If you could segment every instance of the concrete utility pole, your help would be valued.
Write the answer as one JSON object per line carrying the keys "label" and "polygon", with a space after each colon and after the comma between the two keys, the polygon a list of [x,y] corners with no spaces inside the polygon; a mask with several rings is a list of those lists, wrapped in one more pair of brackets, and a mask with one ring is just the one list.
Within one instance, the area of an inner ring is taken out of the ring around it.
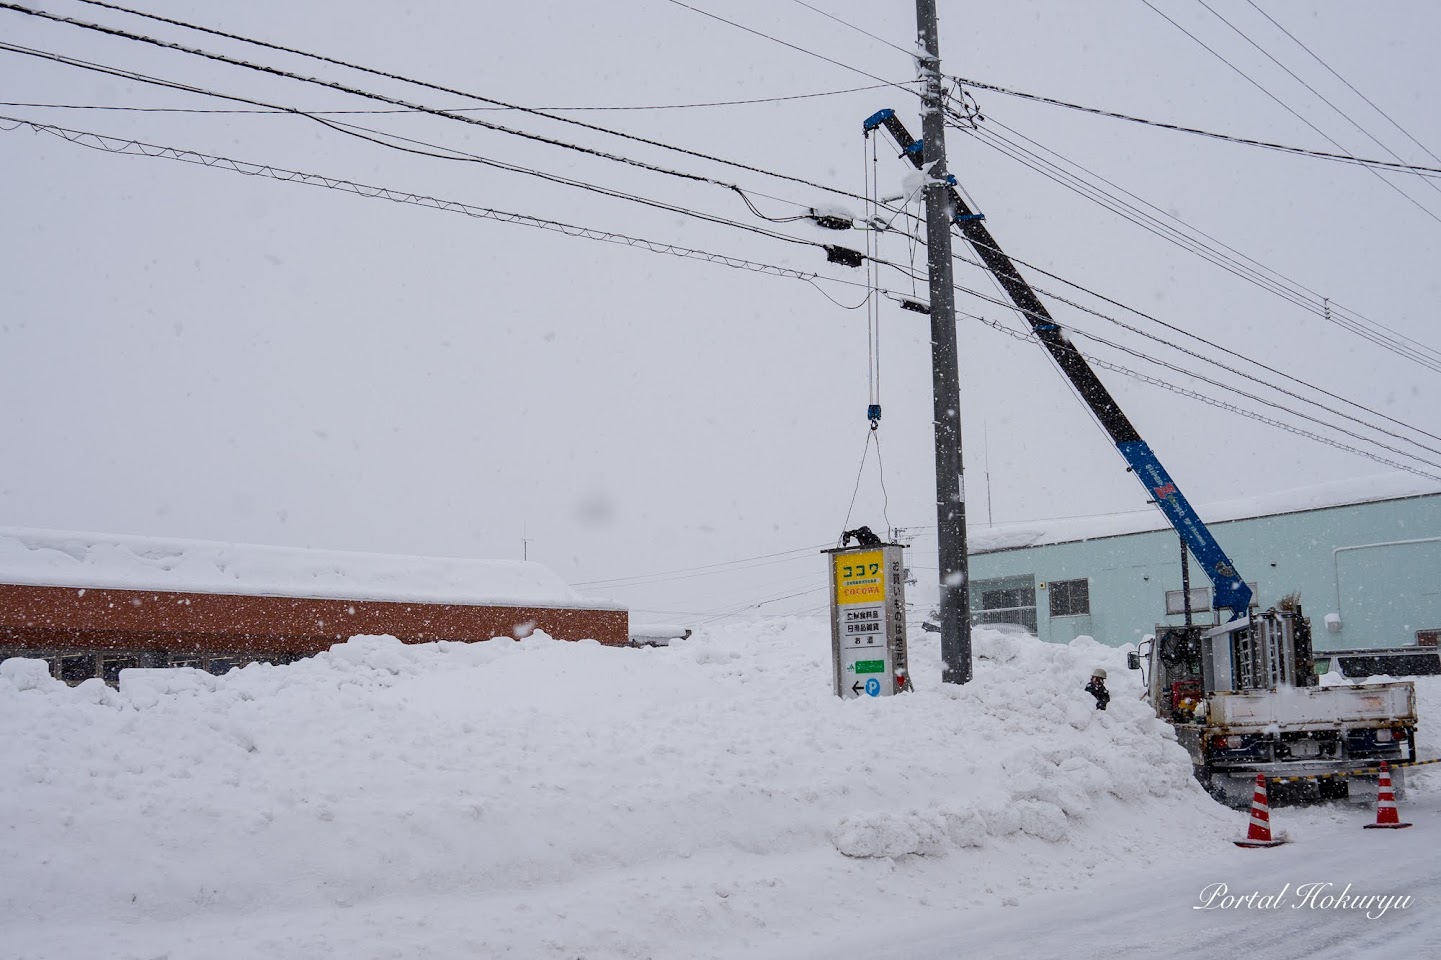
{"label": "concrete utility pole", "polygon": [[971,633],[965,519],[965,502],[960,423],[951,234],[954,213],[947,194],[942,85],[935,0],[917,0],[918,50],[923,107],[923,158],[928,179],[925,189],[932,347],[941,643],[944,683],[967,683],[972,677]]}

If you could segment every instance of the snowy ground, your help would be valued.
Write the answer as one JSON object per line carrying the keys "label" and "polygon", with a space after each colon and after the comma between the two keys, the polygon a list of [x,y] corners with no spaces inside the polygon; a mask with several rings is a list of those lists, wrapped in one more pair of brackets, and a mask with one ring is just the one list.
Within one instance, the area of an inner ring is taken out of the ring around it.
{"label": "snowy ground", "polygon": [[[0,881],[0,955],[21,958],[520,958],[1149,957],[1225,943],[1224,956],[1437,956],[1441,773],[1418,773],[1402,809],[1409,831],[1361,831],[1372,811],[1345,805],[1275,812],[1295,842],[1275,850],[1238,850],[1226,841],[1244,832],[1245,816],[1215,805],[1192,780],[1186,756],[1137,699],[1140,685],[1119,651],[1084,640],[1065,646],[978,632],[975,682],[942,690],[934,639],[912,642],[915,695],[843,703],[830,695],[829,633],[821,620],[781,619],[733,625],[658,649],[614,649],[545,639],[404,647],[386,638],[361,638],[288,668],[254,665],[217,679],[194,671],[127,671],[117,693],[94,680],[70,690],[18,660],[0,666],[0,819],[5,835]],[[1307,882],[1415,899],[1373,920],[1355,909],[1294,906]],[[1236,893],[1280,894],[1276,909],[1192,910],[1216,882]],[[1080,688],[1095,665],[1108,667],[1115,700],[1100,714]],[[1438,755],[1429,707],[1441,708],[1441,684],[1422,680],[1423,756]]]}

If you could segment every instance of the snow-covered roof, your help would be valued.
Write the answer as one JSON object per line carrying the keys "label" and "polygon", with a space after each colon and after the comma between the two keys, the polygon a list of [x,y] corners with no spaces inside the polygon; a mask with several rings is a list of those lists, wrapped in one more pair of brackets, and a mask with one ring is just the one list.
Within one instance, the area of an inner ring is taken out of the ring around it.
{"label": "snow-covered roof", "polygon": [[259,545],[0,527],[0,582],[25,585],[160,590],[164,591],[479,605],[570,607],[596,609],[623,609],[611,601],[585,601],[551,570],[536,562],[432,558],[327,551]]}
{"label": "snow-covered roof", "polygon": [[[1441,495],[1441,488],[1435,481],[1404,473],[1391,473],[1300,487],[1245,498],[1195,505],[1198,513],[1207,524],[1424,495]],[[1097,516],[1014,522],[989,527],[977,525],[967,526],[968,550],[974,554],[1040,545],[1062,543],[1168,529],[1169,525],[1161,513],[1154,508],[1141,511]]]}

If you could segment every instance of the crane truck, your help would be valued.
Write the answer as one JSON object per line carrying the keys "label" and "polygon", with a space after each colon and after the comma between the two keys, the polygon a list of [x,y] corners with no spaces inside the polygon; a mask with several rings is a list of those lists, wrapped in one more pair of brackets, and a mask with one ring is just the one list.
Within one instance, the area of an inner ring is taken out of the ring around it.
{"label": "crane truck", "polygon": [[[1297,599],[1263,611],[1253,606],[1253,591],[1092,368],[992,236],[981,215],[971,210],[958,191],[956,177],[945,174],[951,219],[1109,436],[1134,474],[1213,584],[1213,608],[1230,612],[1229,622],[1206,626],[1161,624],[1130,658],[1131,667],[1144,670],[1145,695],[1159,717],[1169,723],[1190,755],[1198,779],[1218,799],[1239,807],[1249,802],[1257,773],[1277,779],[1277,794],[1313,798],[1350,797],[1363,800],[1376,794],[1375,764],[1415,759],[1415,688],[1408,682],[1322,687],[1314,670],[1310,626]],[[924,172],[923,143],[912,138],[893,110],[885,109],[864,120],[865,136],[883,128],[917,169]],[[1404,790],[1404,770],[1392,772],[1397,791]]]}

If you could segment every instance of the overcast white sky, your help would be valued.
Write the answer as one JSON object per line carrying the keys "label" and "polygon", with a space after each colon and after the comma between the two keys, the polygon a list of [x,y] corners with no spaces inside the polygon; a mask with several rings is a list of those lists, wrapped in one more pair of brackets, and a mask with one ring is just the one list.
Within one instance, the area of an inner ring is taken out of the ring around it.
{"label": "overcast white sky", "polygon": [[[838,308],[808,284],[519,227],[162,160],[102,154],[24,129],[0,134],[4,306],[0,321],[0,524],[394,553],[501,558],[530,553],[576,584],[783,553],[834,541],[846,517],[866,436],[866,311]],[[620,3],[282,2],[213,6],[137,0],[143,9],[507,101],[534,106],[638,106],[762,98],[847,89],[875,81],[659,0]],[[1436,346],[1441,185],[1393,175],[1428,214],[1364,169],[1174,133],[975,91],[989,130],[1028,136],[1290,278],[1405,335]],[[1236,356],[1195,348],[1235,366],[1252,357],[1417,428],[1440,435],[1438,375],[1162,241],[959,131],[949,133],[951,167],[1009,253],[1218,343]],[[1336,148],[1143,3],[941,2],[943,68],[950,74],[1171,122],[1324,150]],[[613,230],[858,282],[864,273],[825,263],[820,251],[471,163],[405,155],[287,115],[124,112],[5,106],[4,114]],[[1039,348],[965,319],[958,326],[971,522],[999,522],[1140,509],[1145,495]],[[678,110],[591,111],[567,116],[861,193],[866,115],[892,105],[919,134],[916,99],[895,88],[775,103]],[[1102,376],[1192,500],[1202,504],[1386,471],[1383,465],[1104,371]],[[1436,4],[1258,3],[1423,144],[1441,154],[1434,45],[1441,23]],[[934,525],[927,320],[886,303],[881,314],[881,393],[888,510],[871,460],[850,523]],[[356,97],[0,10],[3,41],[306,111],[379,107]],[[338,119],[760,225],[733,193],[442,119],[391,114]],[[808,550],[762,566],[602,591],[637,607],[637,618],[693,621],[756,603],[775,613],[823,605],[823,564]],[[906,55],[788,0],[694,0],[701,7],[893,82],[914,76]],[[15,103],[210,108],[238,106],[0,50],[0,89]],[[1348,150],[1389,160],[1386,153],[1195,0],[1151,1]],[[472,115],[747,187],[772,216],[838,198],[798,185],[518,113]],[[474,106],[467,100],[63,0],[44,9],[437,106]],[[1408,162],[1440,166],[1243,0],[1207,2]],[[915,34],[912,4],[817,0],[814,5],[905,48]],[[1105,358],[1397,460],[1397,456],[1326,427],[1307,423],[1100,346]],[[1207,365],[1051,300],[1056,318],[1199,371]],[[862,238],[785,222],[780,233],[860,247]],[[882,188],[895,193],[910,167],[881,151]],[[922,531],[911,563],[929,580],[935,542]],[[962,296],[961,309],[1017,325],[999,306]],[[957,282],[996,295],[985,277],[964,267]],[[881,255],[906,262],[907,243],[887,237]],[[835,298],[855,305],[864,289],[826,284]],[[1441,462],[1401,439],[1380,440]]]}

